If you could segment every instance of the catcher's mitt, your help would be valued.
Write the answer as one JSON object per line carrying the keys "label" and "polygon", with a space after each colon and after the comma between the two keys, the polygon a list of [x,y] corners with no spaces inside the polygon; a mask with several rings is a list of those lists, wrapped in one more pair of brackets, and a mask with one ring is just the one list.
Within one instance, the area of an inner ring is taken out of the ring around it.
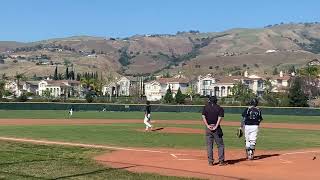
{"label": "catcher's mitt", "polygon": [[236,134],[238,138],[241,138],[243,136],[243,132],[242,128],[238,128],[237,130],[237,134]]}

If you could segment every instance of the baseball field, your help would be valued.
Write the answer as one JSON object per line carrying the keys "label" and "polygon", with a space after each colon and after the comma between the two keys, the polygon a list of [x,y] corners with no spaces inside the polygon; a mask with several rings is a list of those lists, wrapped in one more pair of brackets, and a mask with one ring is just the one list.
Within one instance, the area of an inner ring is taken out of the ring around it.
{"label": "baseball field", "polygon": [[320,117],[312,116],[264,115],[264,120],[259,133],[255,161],[245,161],[244,140],[235,136],[239,123],[240,115],[232,114],[226,114],[222,124],[226,149],[226,159],[230,165],[208,167],[206,156],[204,132],[200,113],[172,113],[156,112],[152,113],[152,122],[155,127],[154,131],[144,133],[143,112],[99,112],[89,111],[75,112],[70,119],[67,111],[26,111],[0,110],[0,179],[186,179],[190,178],[211,179],[320,179],[318,169],[320,165]]}

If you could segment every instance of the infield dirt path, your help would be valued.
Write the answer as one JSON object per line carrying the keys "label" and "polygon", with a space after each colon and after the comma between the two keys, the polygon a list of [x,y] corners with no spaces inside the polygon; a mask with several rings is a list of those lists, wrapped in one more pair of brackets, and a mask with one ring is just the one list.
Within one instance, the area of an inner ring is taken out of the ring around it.
{"label": "infield dirt path", "polygon": [[[0,119],[0,125],[89,125],[104,124],[135,123],[139,123],[143,124],[143,120],[131,119],[76,119]],[[272,123],[262,123],[261,127],[265,128],[269,128],[292,129],[315,130],[320,130],[320,124],[313,125],[315,124],[306,124]],[[173,124],[190,125],[194,124],[197,125],[201,125],[203,121],[189,120],[153,120],[153,123],[158,124]],[[228,126],[239,126],[240,123],[238,122],[223,121],[221,125]]]}

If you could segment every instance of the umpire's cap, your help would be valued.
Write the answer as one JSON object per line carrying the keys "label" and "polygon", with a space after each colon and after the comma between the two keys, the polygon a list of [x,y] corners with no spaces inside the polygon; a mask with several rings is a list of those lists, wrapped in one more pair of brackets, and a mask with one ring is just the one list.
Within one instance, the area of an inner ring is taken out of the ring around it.
{"label": "umpire's cap", "polygon": [[252,106],[258,106],[258,102],[259,103],[257,98],[253,98],[250,102],[249,104]]}
{"label": "umpire's cap", "polygon": [[216,96],[210,96],[209,98],[209,102],[212,103],[216,104],[217,102],[218,101]]}

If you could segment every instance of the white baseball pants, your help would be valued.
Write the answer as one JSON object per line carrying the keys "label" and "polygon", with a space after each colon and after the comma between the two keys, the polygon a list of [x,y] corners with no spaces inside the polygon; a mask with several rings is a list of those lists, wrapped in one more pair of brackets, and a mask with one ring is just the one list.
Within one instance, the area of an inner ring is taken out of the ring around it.
{"label": "white baseball pants", "polygon": [[146,126],[146,130],[147,130],[153,126],[148,122],[150,122],[150,118],[151,116],[152,115],[148,114],[146,115],[145,115],[144,119],[144,123]]}
{"label": "white baseball pants", "polygon": [[256,144],[257,137],[259,129],[259,126],[257,125],[245,125],[245,131],[244,129],[246,144],[246,149],[250,149],[248,148],[254,149]]}

